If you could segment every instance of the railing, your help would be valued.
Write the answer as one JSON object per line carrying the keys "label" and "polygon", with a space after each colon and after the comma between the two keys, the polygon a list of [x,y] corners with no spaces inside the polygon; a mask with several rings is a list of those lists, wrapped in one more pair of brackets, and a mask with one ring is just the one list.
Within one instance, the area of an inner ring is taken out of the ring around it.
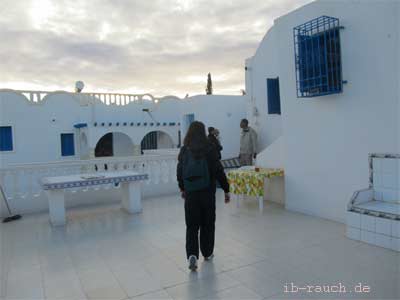
{"label": "railing", "polygon": [[95,92],[79,93],[63,91],[43,91],[21,90],[0,89],[0,91],[7,92],[15,92],[23,95],[29,102],[34,103],[40,103],[48,96],[52,94],[60,93],[64,93],[69,94],[75,97],[79,100],[84,103],[93,103],[94,100],[98,100],[107,105],[126,105],[134,102],[137,103],[143,103],[143,101],[148,101],[156,103],[164,99],[169,98],[180,99],[175,96],[159,97],[155,97],[149,93],[143,94],[112,93],[97,93]]}
{"label": "railing", "polygon": [[[176,174],[177,154],[165,154],[163,155],[149,155],[114,158],[106,158],[65,162],[31,163],[32,164],[15,165],[5,169],[0,169],[0,183],[3,187],[8,200],[15,203],[20,203],[17,205],[20,209],[24,201],[33,201],[37,198],[45,198],[44,192],[40,184],[40,179],[49,176],[56,176],[102,172],[107,172],[125,170],[130,170],[148,174],[150,179],[144,184],[148,185],[167,184],[167,183],[176,184]],[[108,189],[116,187],[109,185],[103,187],[95,186],[95,190],[101,188]],[[71,192],[76,192],[76,190],[71,189]],[[30,206],[28,202],[26,206]]]}
{"label": "railing", "polygon": [[143,150],[143,153],[146,155],[173,155],[177,156],[179,153],[180,149],[178,148],[168,148],[164,149],[151,149]]}

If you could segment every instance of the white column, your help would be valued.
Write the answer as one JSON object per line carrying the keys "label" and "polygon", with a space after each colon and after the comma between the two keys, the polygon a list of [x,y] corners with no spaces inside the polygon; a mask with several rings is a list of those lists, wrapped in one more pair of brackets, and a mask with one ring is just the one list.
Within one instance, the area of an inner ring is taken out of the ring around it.
{"label": "white column", "polygon": [[66,224],[65,202],[64,195],[64,190],[46,190],[46,194],[49,202],[49,209],[50,221],[53,226],[61,226]]}
{"label": "white column", "polygon": [[142,211],[141,196],[141,182],[139,181],[132,181],[134,182],[125,183],[121,183],[122,201],[122,205],[125,210],[129,213],[139,213]]}

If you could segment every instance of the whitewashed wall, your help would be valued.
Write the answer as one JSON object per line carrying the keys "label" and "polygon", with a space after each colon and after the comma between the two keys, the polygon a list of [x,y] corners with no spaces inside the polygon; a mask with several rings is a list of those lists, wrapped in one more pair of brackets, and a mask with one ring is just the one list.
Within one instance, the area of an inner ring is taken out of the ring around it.
{"label": "whitewashed wall", "polygon": [[125,134],[119,132],[115,132],[114,134],[113,132],[113,155],[116,157],[122,157],[134,155],[134,146],[129,136]]}
{"label": "whitewashed wall", "polygon": [[[261,44],[259,50],[271,56],[267,58],[261,55],[256,55],[252,62],[253,66],[264,65],[267,70],[274,70],[275,76],[279,76],[282,114],[282,126],[284,149],[286,208],[339,221],[344,221],[346,206],[353,191],[368,186],[368,152],[400,152],[399,131],[400,69],[399,54],[400,2],[396,1],[317,1],[303,7],[276,20],[273,28]],[[297,98],[296,93],[293,36],[293,27],[323,15],[337,17],[345,28],[341,33],[343,79],[348,81],[342,94],[306,99]],[[255,91],[265,89],[264,74],[255,83]],[[268,128],[261,131],[265,142],[272,134]],[[273,130],[279,133],[279,128]]]}
{"label": "whitewashed wall", "polygon": [[278,47],[271,47],[277,38],[275,29],[273,26],[264,38],[257,50],[254,56],[246,61],[246,68],[245,72],[246,78],[246,90],[249,102],[248,108],[248,117],[250,124],[258,133],[258,152],[260,152],[282,135],[282,126],[281,115],[272,114],[268,114],[267,87],[267,78],[275,78],[279,76],[280,61],[277,59],[278,51]]}
{"label": "whitewashed wall", "polygon": [[[132,103],[124,106],[116,105],[105,105],[99,101],[88,105],[80,102],[73,94],[62,92],[49,94],[41,103],[30,103],[21,93],[9,91],[0,91],[0,126],[13,126],[13,136],[14,152],[0,152],[0,168],[13,164],[40,162],[74,160],[85,158],[90,154],[92,154],[97,143],[102,136],[110,132],[116,133],[115,146],[117,156],[124,156],[135,151],[125,142],[118,144],[120,134],[125,134],[129,136],[133,144],[140,147],[141,141],[146,134],[155,130],[159,130],[170,136],[174,146],[178,146],[178,132],[180,128],[178,124],[180,119],[179,108],[179,100],[172,97],[155,104],[147,100],[142,103]],[[61,157],[60,133],[75,133],[75,157]],[[73,128],[76,123],[87,123],[89,127],[79,129]],[[81,143],[81,133],[85,133],[87,144],[83,147]],[[143,108],[150,109],[152,117],[147,113],[142,111]],[[134,122],[134,126],[130,126],[130,122]],[[158,121],[161,126],[155,126]],[[128,122],[127,127],[122,124]],[[149,124],[143,127],[144,122]],[[175,125],[169,126],[172,121]],[[142,123],[138,128],[137,123]],[[150,123],[155,123],[151,127]],[[104,122],[105,126],[100,125]]]}
{"label": "whitewashed wall", "polygon": [[[218,128],[220,132],[221,142],[224,148],[222,152],[222,158],[226,158],[237,157],[239,153],[240,137],[240,120],[246,117],[246,96],[231,96],[215,95],[209,96],[204,95],[188,98],[182,105],[181,114],[182,118],[180,123],[183,124],[183,116],[186,114],[194,113],[196,121],[200,121],[205,124],[206,128],[211,126]],[[182,142],[184,137],[182,136]],[[183,128],[182,131],[184,133]]]}

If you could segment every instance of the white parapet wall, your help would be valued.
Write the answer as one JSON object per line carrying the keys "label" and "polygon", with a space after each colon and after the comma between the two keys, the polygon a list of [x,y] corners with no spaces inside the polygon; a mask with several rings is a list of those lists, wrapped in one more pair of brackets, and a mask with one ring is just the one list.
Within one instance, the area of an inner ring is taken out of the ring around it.
{"label": "white parapet wall", "polygon": [[[0,181],[3,185],[6,196],[13,212],[24,213],[32,213],[46,211],[48,210],[48,200],[40,184],[40,180],[44,177],[103,172],[107,172],[125,170],[130,170],[149,175],[149,180],[142,184],[142,191],[144,198],[178,193],[179,189],[176,179],[176,173],[177,155],[173,153],[166,154],[149,155],[115,158],[107,158],[87,160],[83,160],[71,162],[55,162],[26,164],[0,169]],[[114,186],[110,185],[91,188],[77,189],[68,189],[66,196],[66,207],[104,203],[113,203],[120,199],[119,195],[120,191],[119,186]],[[0,211],[3,216],[6,212],[3,199],[0,199]]]}

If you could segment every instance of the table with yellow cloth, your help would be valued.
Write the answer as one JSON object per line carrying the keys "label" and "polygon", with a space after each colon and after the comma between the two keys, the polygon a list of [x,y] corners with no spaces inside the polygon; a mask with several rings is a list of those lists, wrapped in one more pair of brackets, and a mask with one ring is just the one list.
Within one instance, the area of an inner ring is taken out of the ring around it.
{"label": "table with yellow cloth", "polygon": [[230,193],[235,195],[250,196],[257,197],[259,204],[260,211],[264,210],[263,209],[264,185],[264,181],[266,178],[270,179],[274,177],[280,177],[284,176],[284,169],[260,168],[259,171],[244,169],[237,169],[229,171],[227,174],[228,181],[230,185]]}

